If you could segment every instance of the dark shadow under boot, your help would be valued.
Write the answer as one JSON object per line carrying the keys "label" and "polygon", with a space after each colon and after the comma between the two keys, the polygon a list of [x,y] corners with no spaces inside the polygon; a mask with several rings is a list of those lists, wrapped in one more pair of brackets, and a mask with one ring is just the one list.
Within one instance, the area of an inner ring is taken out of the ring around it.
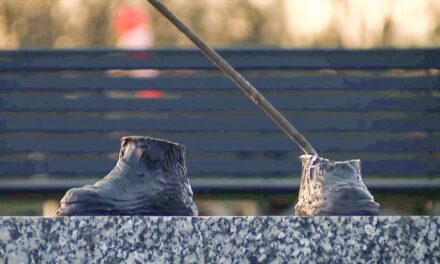
{"label": "dark shadow under boot", "polygon": [[373,197],[368,190],[361,177],[360,164],[360,160],[338,161],[333,161],[315,156],[309,155],[302,155],[300,158],[302,162],[302,173],[300,191],[297,205],[295,207],[295,214],[301,216],[336,215],[378,215],[379,211],[379,204],[375,202]]}
{"label": "dark shadow under boot", "polygon": [[115,167],[105,177],[94,184],[72,189],[67,192],[61,201],[61,205],[57,212],[58,216],[91,215],[171,215],[194,216],[199,213],[193,200],[193,193],[186,175],[185,158],[185,149],[183,145],[163,140],[146,137],[131,136],[121,138],[121,148],[119,158]]}

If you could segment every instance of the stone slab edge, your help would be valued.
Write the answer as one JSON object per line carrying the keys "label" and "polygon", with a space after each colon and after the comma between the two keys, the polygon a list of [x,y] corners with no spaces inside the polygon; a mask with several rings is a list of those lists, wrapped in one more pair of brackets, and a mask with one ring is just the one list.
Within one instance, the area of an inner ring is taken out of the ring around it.
{"label": "stone slab edge", "polygon": [[388,216],[372,217],[141,217],[126,217],[0,217],[0,262],[5,263],[240,263],[427,263],[440,263],[440,217],[417,216],[407,217]]}

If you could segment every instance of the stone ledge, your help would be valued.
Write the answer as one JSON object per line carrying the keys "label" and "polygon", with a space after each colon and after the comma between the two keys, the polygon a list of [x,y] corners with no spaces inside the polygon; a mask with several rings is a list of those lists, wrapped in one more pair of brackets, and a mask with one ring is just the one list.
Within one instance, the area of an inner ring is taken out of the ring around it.
{"label": "stone ledge", "polygon": [[0,217],[0,255],[4,263],[143,263],[150,262],[171,263],[307,263],[311,261],[317,263],[434,263],[440,262],[440,217],[309,217],[135,217],[61,217],[53,218],[31,217]]}

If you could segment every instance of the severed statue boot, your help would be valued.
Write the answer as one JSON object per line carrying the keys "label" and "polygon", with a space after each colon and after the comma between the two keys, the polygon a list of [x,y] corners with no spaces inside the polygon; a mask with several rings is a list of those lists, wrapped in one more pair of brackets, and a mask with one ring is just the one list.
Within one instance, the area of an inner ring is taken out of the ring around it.
{"label": "severed statue boot", "polygon": [[185,158],[185,149],[183,145],[163,140],[146,137],[130,136],[121,138],[121,148],[117,164],[105,177],[94,184],[76,188],[70,189],[61,200],[61,205],[57,212],[58,216],[91,215],[149,215],[156,216],[169,215],[192,216],[198,215],[198,211],[193,199],[193,193],[186,175]]}
{"label": "severed statue boot", "polygon": [[300,158],[302,162],[302,173],[300,191],[297,205],[295,207],[295,214],[299,216],[317,216],[340,215],[378,215],[379,211],[379,204],[375,202],[373,197],[368,190],[362,179],[360,168],[360,160],[334,161],[311,155],[302,155]]}

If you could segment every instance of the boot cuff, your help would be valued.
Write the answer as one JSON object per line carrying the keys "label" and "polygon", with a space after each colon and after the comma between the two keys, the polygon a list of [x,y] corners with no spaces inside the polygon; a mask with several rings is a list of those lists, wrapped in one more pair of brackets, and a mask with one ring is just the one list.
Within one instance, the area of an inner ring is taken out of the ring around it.
{"label": "boot cuff", "polygon": [[138,136],[127,136],[121,138],[121,143],[120,158],[125,157],[126,148],[130,142],[134,143],[136,149],[141,149],[142,154],[140,158],[145,163],[151,164],[151,162],[166,167],[172,166],[174,163],[182,165],[184,168],[185,154],[185,146],[177,143],[161,139],[154,138],[150,137]]}

